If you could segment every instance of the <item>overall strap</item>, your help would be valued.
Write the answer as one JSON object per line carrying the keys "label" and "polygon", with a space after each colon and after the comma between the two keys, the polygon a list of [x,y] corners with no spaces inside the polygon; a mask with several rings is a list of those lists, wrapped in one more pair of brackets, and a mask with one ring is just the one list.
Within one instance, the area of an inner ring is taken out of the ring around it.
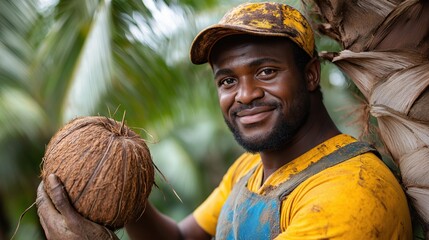
{"label": "overall strap", "polygon": [[310,177],[322,171],[323,170],[338,164],[345,161],[349,159],[370,151],[376,152],[376,149],[369,144],[365,142],[357,141],[340,148],[328,155],[323,157],[318,161],[310,165],[302,171],[292,176],[285,182],[277,188],[282,192],[278,195],[280,201],[284,200],[297,186],[306,180]]}

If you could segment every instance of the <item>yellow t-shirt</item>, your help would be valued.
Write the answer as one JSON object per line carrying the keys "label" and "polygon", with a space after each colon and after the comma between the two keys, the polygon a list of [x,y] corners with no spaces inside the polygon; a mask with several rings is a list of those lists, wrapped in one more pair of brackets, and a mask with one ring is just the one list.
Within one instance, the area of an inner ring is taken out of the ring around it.
{"label": "yellow t-shirt", "polygon": [[[412,227],[406,197],[400,185],[392,173],[377,156],[372,153],[366,153],[327,169],[311,177],[298,186],[282,203],[280,217],[281,234],[275,239],[412,239]],[[269,186],[276,186],[287,180],[290,176],[305,169],[310,163],[315,162],[339,148],[357,140],[345,134],[340,134],[315,147],[277,170],[261,186],[263,169],[260,156],[246,153],[237,159],[224,176],[220,184],[205,201],[194,211],[193,215],[200,226],[211,235],[215,235],[217,221],[222,207],[234,185],[242,177],[256,166],[256,171],[250,178],[248,184],[249,190],[262,195]]]}

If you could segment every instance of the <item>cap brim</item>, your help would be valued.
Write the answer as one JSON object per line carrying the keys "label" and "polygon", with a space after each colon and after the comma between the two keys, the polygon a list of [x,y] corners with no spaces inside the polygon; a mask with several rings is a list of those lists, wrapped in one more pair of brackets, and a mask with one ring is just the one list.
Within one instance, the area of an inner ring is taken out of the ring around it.
{"label": "cap brim", "polygon": [[272,36],[291,37],[284,33],[277,33],[269,32],[269,30],[265,31],[258,30],[242,27],[244,26],[237,26],[221,24],[217,24],[203,30],[197,35],[192,43],[190,53],[190,59],[193,64],[203,64],[208,62],[209,60],[210,53],[214,45],[221,39],[227,36],[234,35],[244,34],[264,36]]}

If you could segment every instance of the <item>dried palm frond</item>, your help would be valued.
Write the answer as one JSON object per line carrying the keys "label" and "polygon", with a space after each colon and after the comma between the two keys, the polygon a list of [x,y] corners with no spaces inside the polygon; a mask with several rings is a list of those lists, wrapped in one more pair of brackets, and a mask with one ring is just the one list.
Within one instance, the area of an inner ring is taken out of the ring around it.
{"label": "dried palm frond", "polygon": [[377,119],[380,137],[400,169],[406,191],[419,215],[429,231],[429,173],[429,117],[429,1],[419,0],[359,0],[355,1],[341,0],[304,0],[313,15],[318,16],[319,21],[317,28],[319,32],[335,39],[343,46],[344,50],[339,53],[324,53],[320,55],[324,58],[330,60],[337,65],[351,78],[366,99],[368,106],[366,110]]}
{"label": "dried palm frond", "polygon": [[348,49],[357,52],[363,51],[368,41],[372,38],[372,34],[399,2],[394,0],[388,1],[384,1],[362,0],[358,1],[336,0],[303,0],[304,4],[308,5],[312,15],[316,15],[323,22],[315,28],[326,35],[332,36],[340,42],[344,49]]}
{"label": "dried palm frond", "polygon": [[408,0],[398,5],[386,18],[383,22],[374,32],[371,39],[367,44],[366,50],[375,49],[410,49],[417,50],[425,56],[428,57],[429,51],[429,42],[428,38],[429,34],[429,4],[427,1],[415,0]]}
{"label": "dried palm frond", "polygon": [[362,52],[356,53],[345,49],[334,57],[322,53],[321,56],[327,58],[341,68],[353,81],[365,97],[368,99],[375,85],[379,82],[383,80],[388,76],[399,70],[405,69],[416,65],[425,60],[418,52],[391,50],[393,51]]}
{"label": "dried palm frond", "polygon": [[425,90],[429,85],[429,63],[428,63],[401,70],[394,73],[387,79],[379,84],[376,85],[372,93],[370,102],[374,104],[380,103],[407,115],[416,100]]}

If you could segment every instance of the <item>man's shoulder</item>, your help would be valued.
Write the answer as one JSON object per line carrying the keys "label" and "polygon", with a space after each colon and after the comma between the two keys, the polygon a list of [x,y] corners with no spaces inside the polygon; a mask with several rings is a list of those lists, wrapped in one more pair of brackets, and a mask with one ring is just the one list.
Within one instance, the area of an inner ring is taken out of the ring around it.
{"label": "man's shoulder", "polygon": [[[379,157],[371,152],[356,156],[335,166],[329,168],[311,177],[301,185],[298,190],[294,195],[300,199],[311,199],[316,195],[325,201],[336,204],[332,205],[349,205],[351,211],[357,210],[370,212],[377,208],[382,212],[387,211],[396,212],[392,210],[401,208],[400,212],[403,214],[408,210],[407,199],[400,183],[395,176]],[[389,215],[387,212],[385,216]]]}
{"label": "man's shoulder", "polygon": [[318,179],[325,179],[319,181],[344,181],[356,184],[360,186],[365,185],[387,185],[395,187],[398,191],[402,191],[398,180],[393,173],[383,161],[373,152],[367,152],[354,157],[339,164],[326,169],[313,176],[313,180]]}
{"label": "man's shoulder", "polygon": [[[411,224],[407,201],[406,197],[399,182],[384,163],[373,153],[366,153],[327,169],[313,176],[295,189],[285,201],[283,206],[291,216],[309,216],[304,218],[294,218],[293,220],[311,226],[315,221],[328,222],[336,222],[335,231],[361,234],[355,236],[367,236],[363,239],[371,239],[371,229],[378,229],[381,239],[400,228],[404,231],[401,235],[409,236],[411,229]],[[358,227],[362,232],[355,231]]]}

